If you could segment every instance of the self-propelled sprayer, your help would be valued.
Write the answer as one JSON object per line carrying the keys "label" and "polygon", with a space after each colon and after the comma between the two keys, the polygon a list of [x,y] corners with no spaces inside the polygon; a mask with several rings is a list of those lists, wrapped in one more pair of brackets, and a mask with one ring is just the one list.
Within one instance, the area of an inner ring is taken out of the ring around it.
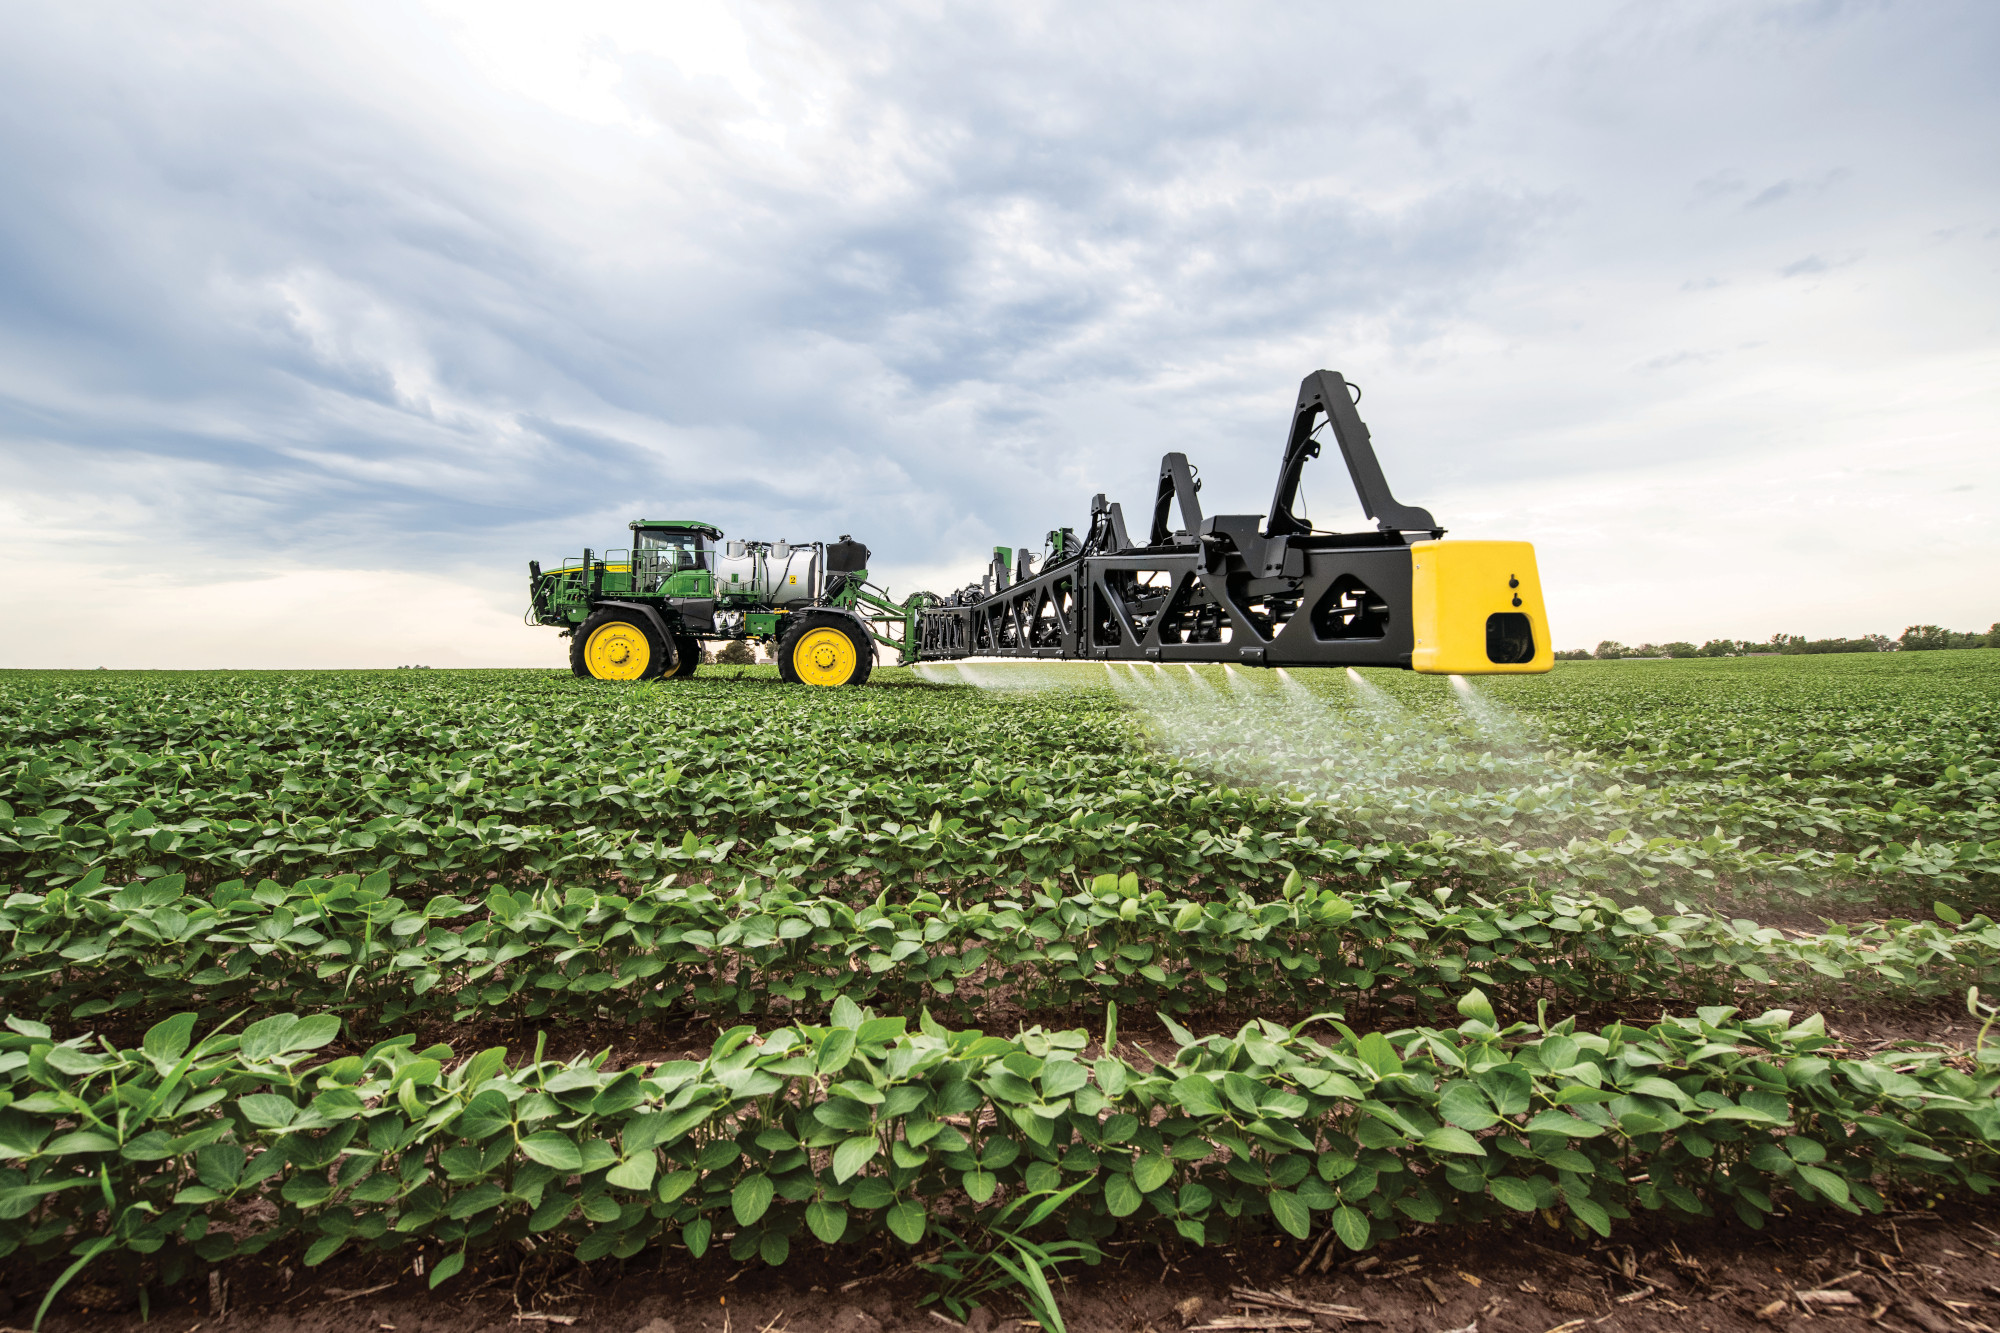
{"label": "self-propelled sprayer", "polygon": [[[904,664],[975,657],[1204,663],[1278,667],[1385,666],[1438,674],[1530,673],[1550,670],[1553,656],[1531,543],[1449,540],[1429,511],[1397,501],[1390,491],[1346,380],[1322,369],[1303,380],[1268,513],[1203,516],[1199,478],[1183,453],[1163,457],[1148,531],[1134,541],[1120,505],[1095,496],[1086,528],[1050,531],[1040,554],[998,546],[981,580],[947,596],[918,592],[899,602],[866,578],[869,549],[851,538],[805,544],[731,540],[710,524],[682,521],[635,520],[630,547],[584,555],[548,571],[530,563],[531,619],[572,636],[571,665],[577,675],[607,679],[686,678],[694,673],[702,640],[739,639],[771,644],[785,681],[830,686],[864,683],[882,646]],[[1295,512],[1302,472],[1331,435],[1374,531],[1320,531]]]}

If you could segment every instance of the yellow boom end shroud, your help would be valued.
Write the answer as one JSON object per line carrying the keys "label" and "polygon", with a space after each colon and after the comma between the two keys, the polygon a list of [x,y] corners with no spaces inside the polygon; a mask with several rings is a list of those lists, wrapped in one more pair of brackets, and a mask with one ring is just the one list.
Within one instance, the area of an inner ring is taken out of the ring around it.
{"label": "yellow boom end shroud", "polygon": [[1412,669],[1427,674],[1523,674],[1549,672],[1554,660],[1533,545],[1526,542],[1432,540],[1412,543]]}

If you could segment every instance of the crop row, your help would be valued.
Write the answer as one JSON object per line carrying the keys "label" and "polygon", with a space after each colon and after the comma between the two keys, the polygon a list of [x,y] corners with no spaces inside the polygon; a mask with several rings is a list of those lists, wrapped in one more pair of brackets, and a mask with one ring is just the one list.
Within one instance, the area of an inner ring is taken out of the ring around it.
{"label": "crop row", "polygon": [[113,888],[93,875],[73,887],[10,896],[0,908],[0,1007],[52,1016],[156,1015],[191,1007],[210,1017],[247,1008],[302,1007],[344,1014],[356,1029],[394,1028],[419,1018],[609,1019],[822,1015],[841,998],[907,1013],[927,1007],[954,1022],[974,1021],[995,986],[1033,1013],[1111,1002],[1178,1013],[1256,1003],[1302,1013],[1337,1008],[1367,993],[1411,996],[1426,1010],[1470,983],[1523,1008],[1541,997],[1592,1007],[1727,997],[1741,981],[1800,983],[1857,972],[1906,991],[1993,980],[2000,957],[2000,927],[1987,918],[1877,922],[1804,937],[1685,909],[1665,914],[1598,896],[1516,891],[1494,902],[1470,893],[1428,894],[1386,879],[1339,895],[1294,875],[1264,900],[1242,892],[1186,900],[1108,873],[1065,894],[1053,886],[962,904],[927,893],[857,905],[783,884],[740,882],[731,890],[667,882],[622,894],[581,888],[518,893],[495,887],[478,903],[442,895],[418,904],[393,893],[389,876],[222,885],[206,896],[189,895],[179,876]]}
{"label": "crop row", "polygon": [[[833,886],[890,879],[921,884],[1014,888],[1056,875],[1091,874],[1109,865],[1139,865],[1149,877],[1240,887],[1262,882],[1274,868],[1320,878],[1384,873],[1437,884],[1505,885],[1527,879],[1553,887],[1689,888],[1718,878],[1803,888],[1826,876],[1876,876],[1945,890],[2000,874],[2000,842],[1894,844],[1834,853],[1808,848],[1776,854],[1718,835],[1645,837],[1631,830],[1540,846],[1411,827],[1412,840],[1353,843],[1323,827],[1329,808],[1301,796],[1188,784],[1173,824],[1154,823],[1079,785],[1058,801],[1016,777],[1007,796],[1039,808],[1034,816],[1008,812],[985,824],[977,814],[943,816],[960,805],[941,789],[927,820],[873,824],[823,816],[796,828],[773,822],[760,842],[690,829],[664,838],[658,831],[704,820],[634,819],[632,828],[509,823],[502,815],[414,814],[349,821],[274,813],[267,823],[164,818],[147,806],[126,807],[97,824],[58,811],[14,817],[0,800],[0,864],[24,882],[64,883],[100,870],[115,875],[193,874],[210,882],[261,870],[328,876],[388,871],[404,884],[485,878],[581,881],[616,873],[641,878],[697,866]],[[963,790],[964,803],[976,811],[1003,789],[974,779]]]}
{"label": "crop row", "polygon": [[[588,880],[623,872],[640,879],[715,861],[737,873],[837,886],[878,880],[1009,889],[1060,874],[1132,867],[1150,879],[1248,887],[1293,867],[1313,878],[1383,872],[1429,885],[1502,886],[1530,879],[1546,888],[1691,891],[1707,881],[1813,889],[1851,879],[1919,901],[1958,891],[1981,907],[2000,870],[2000,773],[1985,737],[2000,720],[1974,678],[1893,704],[1800,668],[1811,689],[1743,698],[1747,676],[1717,675],[1668,709],[1598,672],[1481,687],[1531,709],[1482,731],[1429,682],[1384,681],[1413,711],[1371,714],[1327,693],[1098,688],[1000,695],[960,688],[888,687],[806,705],[751,681],[698,681],[678,690],[605,690],[524,672],[405,681],[373,676],[113,678],[23,677],[0,684],[0,874],[17,882],[64,883],[102,866],[116,879],[181,871],[206,884],[241,875],[391,874],[438,888],[450,877]],[[1179,754],[1134,749],[1134,716],[1169,720],[1158,739]]]}
{"label": "crop row", "polygon": [[1536,1212],[1603,1236],[1637,1209],[1690,1217],[1726,1210],[1755,1226],[1787,1196],[1859,1213],[1900,1181],[1986,1193],[2000,1135],[2000,1058],[1987,1050],[1842,1059],[1815,1018],[1795,1024],[1784,1010],[1744,1022],[1723,1007],[1645,1027],[1499,1026],[1478,991],[1460,999],[1461,1025],[1317,1039],[1265,1022],[1182,1046],[1168,1062],[1085,1059],[1086,1033],[1029,1030],[1012,1039],[876,1017],[842,1002],[829,1025],[727,1032],[706,1058],[615,1070],[597,1060],[512,1062],[501,1047],[467,1057],[402,1038],[328,1061],[311,1054],[336,1040],[338,1019],[281,1015],[196,1041],[193,1014],[163,1020],[129,1051],[13,1018],[0,1045],[0,1252],[40,1261],[134,1251],[170,1284],[194,1266],[296,1239],[311,1267],[349,1246],[431,1245],[433,1286],[460,1270],[469,1251],[533,1235],[588,1260],[663,1244],[779,1263],[806,1236],[828,1244],[888,1235],[916,1247],[941,1226],[964,1232],[1023,1194],[1059,1197],[1067,1233],[1090,1242],[1133,1227],[1213,1243],[1274,1227],[1300,1239],[1325,1226],[1358,1250],[1412,1223],[1461,1223]]}
{"label": "crop row", "polygon": [[[1411,712],[1382,700],[1361,716],[1312,709],[1303,690],[1237,690],[1225,695],[1170,672],[1157,684],[1141,671],[1124,688],[1158,744],[1197,767],[1241,781],[1312,794],[1336,812],[1343,835],[1358,841],[1417,841],[1438,830],[1463,838],[1486,837],[1544,851],[1572,847],[1612,852],[1603,871],[1638,885],[1671,870],[1617,853],[1694,845],[1711,854],[1706,871],[1729,879],[1807,884],[1831,875],[1909,891],[1928,876],[1991,878],[2000,866],[2000,832],[2000,767],[1976,727],[1960,730],[1939,752],[1877,734],[1810,737],[1796,714],[1764,715],[1755,731],[1739,725],[1726,741],[1696,722],[1644,713],[1661,731],[1635,734],[1629,724],[1586,737],[1619,746],[1613,753],[1580,746],[1558,716],[1516,714],[1468,694],[1476,725],[1431,710]],[[1701,718],[1725,711],[1711,699],[1680,711]],[[1557,856],[1545,883],[1562,885],[1571,869]]]}

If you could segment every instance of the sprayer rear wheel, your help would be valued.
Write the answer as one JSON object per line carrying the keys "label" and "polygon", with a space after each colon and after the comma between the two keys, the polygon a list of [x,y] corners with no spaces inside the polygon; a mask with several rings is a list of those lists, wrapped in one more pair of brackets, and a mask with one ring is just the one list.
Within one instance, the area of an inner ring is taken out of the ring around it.
{"label": "sprayer rear wheel", "polygon": [[805,616],[780,642],[778,656],[782,674],[799,683],[823,687],[864,684],[873,666],[873,648],[845,618],[822,614]]}

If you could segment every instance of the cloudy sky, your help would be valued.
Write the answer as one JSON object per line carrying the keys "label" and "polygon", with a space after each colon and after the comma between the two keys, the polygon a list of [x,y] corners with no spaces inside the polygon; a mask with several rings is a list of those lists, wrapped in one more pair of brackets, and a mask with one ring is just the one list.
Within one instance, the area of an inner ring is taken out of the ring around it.
{"label": "cloudy sky", "polygon": [[[522,627],[526,562],[619,544],[633,516],[704,517],[736,535],[802,540],[856,533],[895,592],[966,582],[988,548],[1083,523],[1094,490],[1139,508],[1167,448],[1195,459],[1210,513],[1263,509],[1299,378],[1324,365],[1353,379],[1395,490],[1461,535],[1537,542],[1558,643],[1986,626],[2000,617],[2000,16],[1991,3],[1271,5],[495,3],[0,4],[0,549],[0,666],[558,665],[554,632]],[[1343,477],[1323,464],[1306,489],[1319,522],[1359,516]]]}

